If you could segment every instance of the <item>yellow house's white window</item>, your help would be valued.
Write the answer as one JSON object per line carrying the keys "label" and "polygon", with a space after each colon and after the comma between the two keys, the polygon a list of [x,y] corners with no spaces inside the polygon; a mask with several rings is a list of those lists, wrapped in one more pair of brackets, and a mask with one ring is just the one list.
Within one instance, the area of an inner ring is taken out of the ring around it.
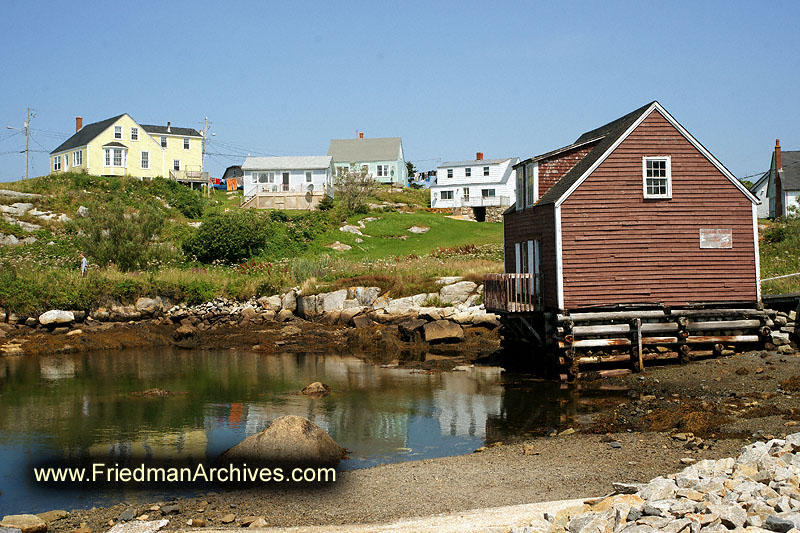
{"label": "yellow house's white window", "polygon": [[189,148],[190,150],[190,139],[188,138],[184,138],[183,141],[183,148],[188,150]]}
{"label": "yellow house's white window", "polygon": [[175,171],[179,171],[180,169],[180,160],[173,160],[173,168]]}
{"label": "yellow house's white window", "polygon": [[162,148],[166,148],[167,146],[167,137],[165,136],[161,136],[160,139],[161,146]]}
{"label": "yellow house's white window", "polygon": [[60,171],[61,169],[61,157],[62,156],[58,155],[53,157],[53,170],[56,171]]}
{"label": "yellow house's white window", "polygon": [[80,150],[73,152],[73,166],[78,166],[82,164],[82,152],[83,151]]}
{"label": "yellow house's white window", "polygon": [[126,167],[126,150],[122,148],[106,148],[104,151],[105,166],[110,167]]}
{"label": "yellow house's white window", "polygon": [[122,126],[114,126],[114,138],[117,139],[122,139]]}
{"label": "yellow house's white window", "polygon": [[149,152],[145,151],[141,151],[141,168],[144,169],[149,169]]}
{"label": "yellow house's white window", "polygon": [[138,140],[138,128],[136,127],[131,127],[130,130],[130,138],[133,142]]}

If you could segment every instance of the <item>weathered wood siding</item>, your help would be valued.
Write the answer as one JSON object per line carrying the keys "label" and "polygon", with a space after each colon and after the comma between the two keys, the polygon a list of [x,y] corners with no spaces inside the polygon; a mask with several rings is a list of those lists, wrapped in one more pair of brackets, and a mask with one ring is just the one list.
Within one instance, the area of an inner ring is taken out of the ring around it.
{"label": "weathered wood siding", "polygon": [[556,260],[554,210],[554,205],[546,205],[530,207],[522,211],[516,211],[504,216],[504,230],[505,272],[512,273],[516,270],[515,248],[514,244],[523,241],[541,239],[541,260],[540,264],[542,276],[541,285],[543,292],[543,303],[545,307],[557,307]]}
{"label": "weathered wood siding", "polygon": [[538,190],[539,198],[542,196],[571,169],[591,151],[596,143],[558,154],[550,158],[539,161],[539,179]]}
{"label": "weathered wood siding", "polygon": [[[697,302],[756,301],[757,295],[751,201],[739,190],[656,110],[585,180],[561,206],[564,302],[566,308],[623,303],[661,303],[673,305]],[[643,198],[642,157],[671,155],[672,200],[647,200]],[[732,229],[732,249],[699,249],[699,233],[701,229]]]}

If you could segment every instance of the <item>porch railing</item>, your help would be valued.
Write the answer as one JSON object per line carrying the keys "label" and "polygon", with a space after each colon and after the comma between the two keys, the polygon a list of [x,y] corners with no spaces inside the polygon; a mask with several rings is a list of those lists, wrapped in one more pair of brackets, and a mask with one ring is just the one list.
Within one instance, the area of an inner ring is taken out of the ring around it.
{"label": "porch railing", "polygon": [[529,312],[541,310],[541,290],[540,286],[541,274],[524,273],[522,274],[485,274],[484,279],[484,304],[487,311],[520,312]]}

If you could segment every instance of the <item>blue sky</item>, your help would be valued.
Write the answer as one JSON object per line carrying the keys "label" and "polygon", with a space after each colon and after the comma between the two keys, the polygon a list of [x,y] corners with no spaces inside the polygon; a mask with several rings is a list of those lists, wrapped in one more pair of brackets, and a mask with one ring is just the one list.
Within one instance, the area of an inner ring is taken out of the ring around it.
{"label": "blue sky", "polygon": [[[201,129],[204,116],[209,118],[213,134],[205,167],[214,175],[248,155],[325,155],[330,139],[353,137],[358,128],[369,137],[402,136],[407,159],[422,169],[434,168],[439,160],[467,159],[482,150],[487,158],[512,156],[527,157],[570,143],[581,134],[656,99],[738,177],[766,170],[776,137],[786,149],[800,149],[798,90],[800,86],[800,2],[373,2],[244,2],[194,1],[86,2],[75,4],[5,0],[0,21],[0,70],[3,74],[0,104],[0,181],[19,179],[24,173],[24,154],[8,153],[24,148],[24,137],[5,126],[22,127],[26,107],[34,108],[32,150],[52,150],[74,131],[75,115],[83,116],[85,125],[126,111],[141,123],[164,123]],[[31,175],[48,173],[47,154],[34,151]]]}

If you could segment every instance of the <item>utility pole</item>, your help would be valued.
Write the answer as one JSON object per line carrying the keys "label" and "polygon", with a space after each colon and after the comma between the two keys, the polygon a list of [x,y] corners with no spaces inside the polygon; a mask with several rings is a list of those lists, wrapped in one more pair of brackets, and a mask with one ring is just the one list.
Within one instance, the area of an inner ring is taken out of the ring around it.
{"label": "utility pole", "polygon": [[26,150],[25,148],[26,156],[25,177],[26,181],[28,179],[29,163],[29,133],[30,127],[29,129],[30,119],[30,108],[26,108],[26,119],[25,123],[26,143]]}
{"label": "utility pole", "polygon": [[[201,171],[201,176],[204,171],[205,167],[204,163],[206,150],[206,138],[208,134],[208,130],[209,124],[208,117],[204,117],[204,125],[202,139],[202,148]],[[207,192],[207,196],[210,197],[211,183],[209,175],[209,179],[206,184]]]}
{"label": "utility pole", "polygon": [[[24,129],[26,138],[25,157],[25,174],[24,179],[27,180],[29,173],[29,147],[30,129],[31,109],[26,107],[26,119],[24,125]],[[22,129],[10,126],[7,126],[7,129],[14,130],[22,131]],[[35,118],[35,113],[33,115]]]}

